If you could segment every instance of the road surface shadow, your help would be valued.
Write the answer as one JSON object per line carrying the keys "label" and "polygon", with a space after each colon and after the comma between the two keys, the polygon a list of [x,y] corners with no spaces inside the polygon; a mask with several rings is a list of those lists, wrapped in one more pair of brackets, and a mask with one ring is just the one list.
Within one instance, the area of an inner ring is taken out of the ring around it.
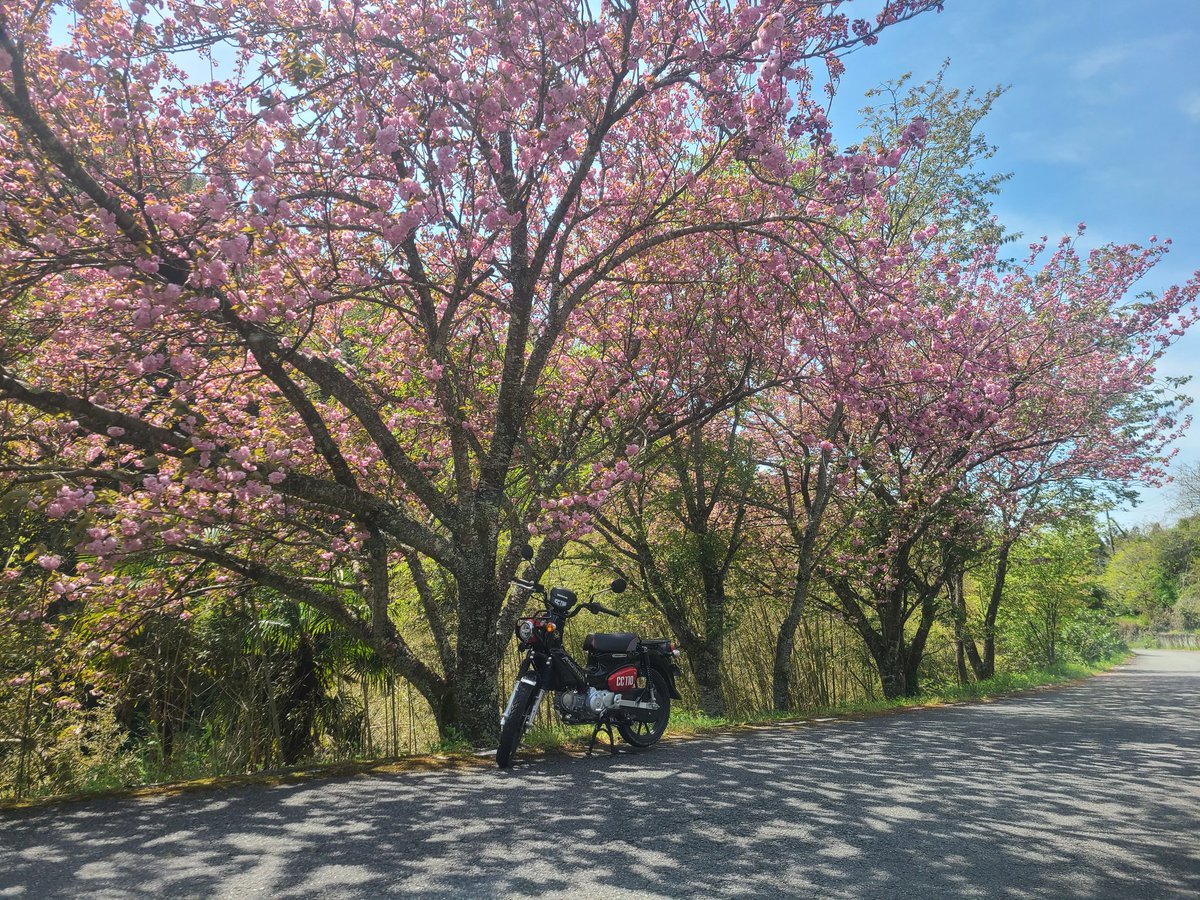
{"label": "road surface shadow", "polygon": [[1200,654],[1142,654],[1133,667],[1073,687],[1030,697],[814,727],[744,732],[661,746],[647,753],[585,759],[540,759],[509,771],[427,772],[237,790],[226,794],[114,801],[37,810],[0,819],[0,896],[369,896],[392,893],[412,897],[527,895],[619,896],[1020,897],[1155,897],[1200,895]]}

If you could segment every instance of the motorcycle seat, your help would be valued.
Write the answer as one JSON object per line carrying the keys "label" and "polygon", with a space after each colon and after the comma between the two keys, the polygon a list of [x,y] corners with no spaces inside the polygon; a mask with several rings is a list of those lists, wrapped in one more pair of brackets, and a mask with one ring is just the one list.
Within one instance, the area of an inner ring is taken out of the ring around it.
{"label": "motorcycle seat", "polygon": [[636,634],[624,632],[626,633],[591,633],[586,636],[583,643],[584,651],[595,653],[621,653],[634,652],[638,647],[639,640]]}

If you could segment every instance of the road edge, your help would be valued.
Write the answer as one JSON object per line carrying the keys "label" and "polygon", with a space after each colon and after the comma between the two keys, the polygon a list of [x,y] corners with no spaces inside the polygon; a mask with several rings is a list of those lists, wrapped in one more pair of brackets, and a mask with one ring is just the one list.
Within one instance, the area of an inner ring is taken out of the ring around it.
{"label": "road edge", "polygon": [[[464,771],[494,766],[494,749],[469,753],[438,753],[370,761],[329,763],[292,769],[223,776],[126,788],[0,802],[0,814],[25,812],[98,800],[145,800],[254,786],[290,785],[316,781],[418,772]],[[942,700],[935,699],[879,709],[838,711],[825,711],[820,715],[798,715],[795,719],[739,722],[697,727],[681,732],[667,732],[662,743],[683,743],[717,735],[743,732],[831,726],[843,722],[861,721],[951,707],[978,705],[1025,697],[1076,686],[1121,670],[1130,664],[1136,655],[1132,651],[1106,668],[1076,678],[970,697]],[[557,747],[522,750],[521,755],[525,760],[543,758],[587,758],[584,740]],[[619,747],[616,755],[645,752],[636,749]],[[605,745],[598,745],[594,755],[606,756],[610,753]]]}

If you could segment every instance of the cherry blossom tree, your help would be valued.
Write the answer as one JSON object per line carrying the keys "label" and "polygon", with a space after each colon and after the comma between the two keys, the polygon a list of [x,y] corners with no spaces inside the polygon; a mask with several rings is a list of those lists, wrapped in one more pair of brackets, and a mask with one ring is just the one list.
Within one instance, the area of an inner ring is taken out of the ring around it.
{"label": "cherry blossom tree", "polygon": [[1166,246],[1107,246],[1082,256],[1066,238],[1046,257],[1044,244],[1036,244],[1025,265],[998,272],[994,251],[981,251],[963,268],[936,254],[922,290],[930,302],[914,317],[912,307],[891,306],[883,315],[900,315],[879,329],[880,342],[856,381],[862,397],[850,413],[875,425],[858,431],[873,438],[862,445],[847,441],[843,451],[852,461],[853,480],[843,499],[845,541],[818,569],[835,596],[831,604],[857,629],[877,662],[887,697],[915,694],[925,641],[937,616],[939,595],[961,563],[963,544],[992,509],[1011,516],[1020,502],[1035,502],[1026,490],[1058,481],[1123,482],[1161,479],[1168,445],[1180,433],[1179,398],[1146,401],[1155,392],[1155,361],[1195,320],[1199,280],[1131,302],[1129,293],[1163,255]]}
{"label": "cherry blossom tree", "polygon": [[[968,663],[975,678],[984,679],[995,675],[998,613],[1003,600],[1012,550],[1024,537],[1054,526],[1062,519],[1094,516],[1129,496],[1132,484],[1163,485],[1167,476],[1166,461],[1176,453],[1167,449],[1189,424],[1179,413],[1188,400],[1179,393],[1180,379],[1145,374],[1140,386],[1095,394],[1088,402],[1076,397],[1071,400],[1080,411],[1074,429],[1046,433],[1042,444],[999,456],[970,476],[971,493],[985,508],[969,531],[970,537],[947,586],[955,626],[961,678]],[[963,582],[969,557],[975,568],[988,564],[989,590],[978,617],[978,631],[970,624]],[[1194,285],[1184,293],[1194,297]]]}
{"label": "cherry blossom tree", "polygon": [[[692,274],[681,290],[705,292],[714,283],[723,291],[738,290],[747,298],[773,297],[775,306],[756,317],[760,327],[747,329],[758,353],[743,352],[758,389],[729,412],[688,426],[638,461],[637,478],[593,516],[604,543],[592,542],[593,552],[632,565],[638,586],[664,618],[687,655],[705,712],[724,716],[723,659],[735,599],[729,589],[738,562],[742,583],[758,581],[759,561],[744,557],[763,548],[746,544],[750,532],[783,522],[797,556],[787,613],[778,636],[775,664],[777,699],[786,697],[795,636],[819,552],[818,539],[823,514],[835,485],[829,438],[841,433],[847,396],[859,397],[857,375],[876,338],[873,315],[917,301],[910,287],[925,265],[918,243],[881,241],[878,218],[888,211],[879,193],[872,192],[855,222],[868,237],[850,241],[843,235],[822,247],[803,229],[776,228],[772,233],[775,249],[764,256],[751,255],[735,240],[715,247],[703,264],[689,263]],[[881,149],[854,153],[852,166],[890,152]],[[925,127],[919,126],[897,140],[897,146],[913,146]],[[704,359],[704,345],[694,345],[688,358]],[[681,337],[671,345],[689,346]]]}
{"label": "cherry blossom tree", "polygon": [[[114,591],[117,617],[157,598],[152,584],[132,591],[118,565],[133,555],[162,552],[315,607],[372,648],[429,699],[441,725],[482,741],[496,730],[497,662],[525,598],[506,591],[528,533],[544,534],[533,569],[542,572],[609,489],[633,473],[626,453],[755,391],[756,341],[768,332],[771,297],[751,297],[741,309],[712,289],[677,307],[663,276],[722,236],[745,235],[764,253],[781,223],[820,246],[830,223],[886,179],[902,153],[843,157],[829,150],[827,124],[813,93],[814,65],[839,69],[838,53],[874,41],[880,29],[938,5],[930,0],[886,0],[872,20],[847,18],[840,3],[772,2],[448,2],[380,7],[344,0],[224,0],[218,3],[13,0],[0,11],[0,375],[7,469],[20,474],[30,505],[81,524],[83,563],[54,587],[69,596]],[[397,576],[418,586],[432,657],[398,632],[388,613]],[[660,322],[707,312],[720,327],[704,355],[683,365]]]}

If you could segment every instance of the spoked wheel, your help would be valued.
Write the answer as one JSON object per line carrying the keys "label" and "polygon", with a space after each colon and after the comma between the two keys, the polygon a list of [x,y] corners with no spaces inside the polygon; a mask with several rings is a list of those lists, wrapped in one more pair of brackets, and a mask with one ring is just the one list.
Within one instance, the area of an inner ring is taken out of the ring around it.
{"label": "spoked wheel", "polygon": [[510,712],[502,727],[496,758],[498,766],[503,769],[511,767],[513,759],[528,725],[537,697],[536,687],[524,681],[518,681],[515,687]]}
{"label": "spoked wheel", "polygon": [[667,729],[670,715],[671,698],[666,678],[653,667],[649,672],[645,688],[641,695],[643,702],[648,701],[656,702],[659,706],[656,717],[651,721],[636,721],[619,723],[617,726],[623,740],[636,748],[647,748],[658,742]]}

